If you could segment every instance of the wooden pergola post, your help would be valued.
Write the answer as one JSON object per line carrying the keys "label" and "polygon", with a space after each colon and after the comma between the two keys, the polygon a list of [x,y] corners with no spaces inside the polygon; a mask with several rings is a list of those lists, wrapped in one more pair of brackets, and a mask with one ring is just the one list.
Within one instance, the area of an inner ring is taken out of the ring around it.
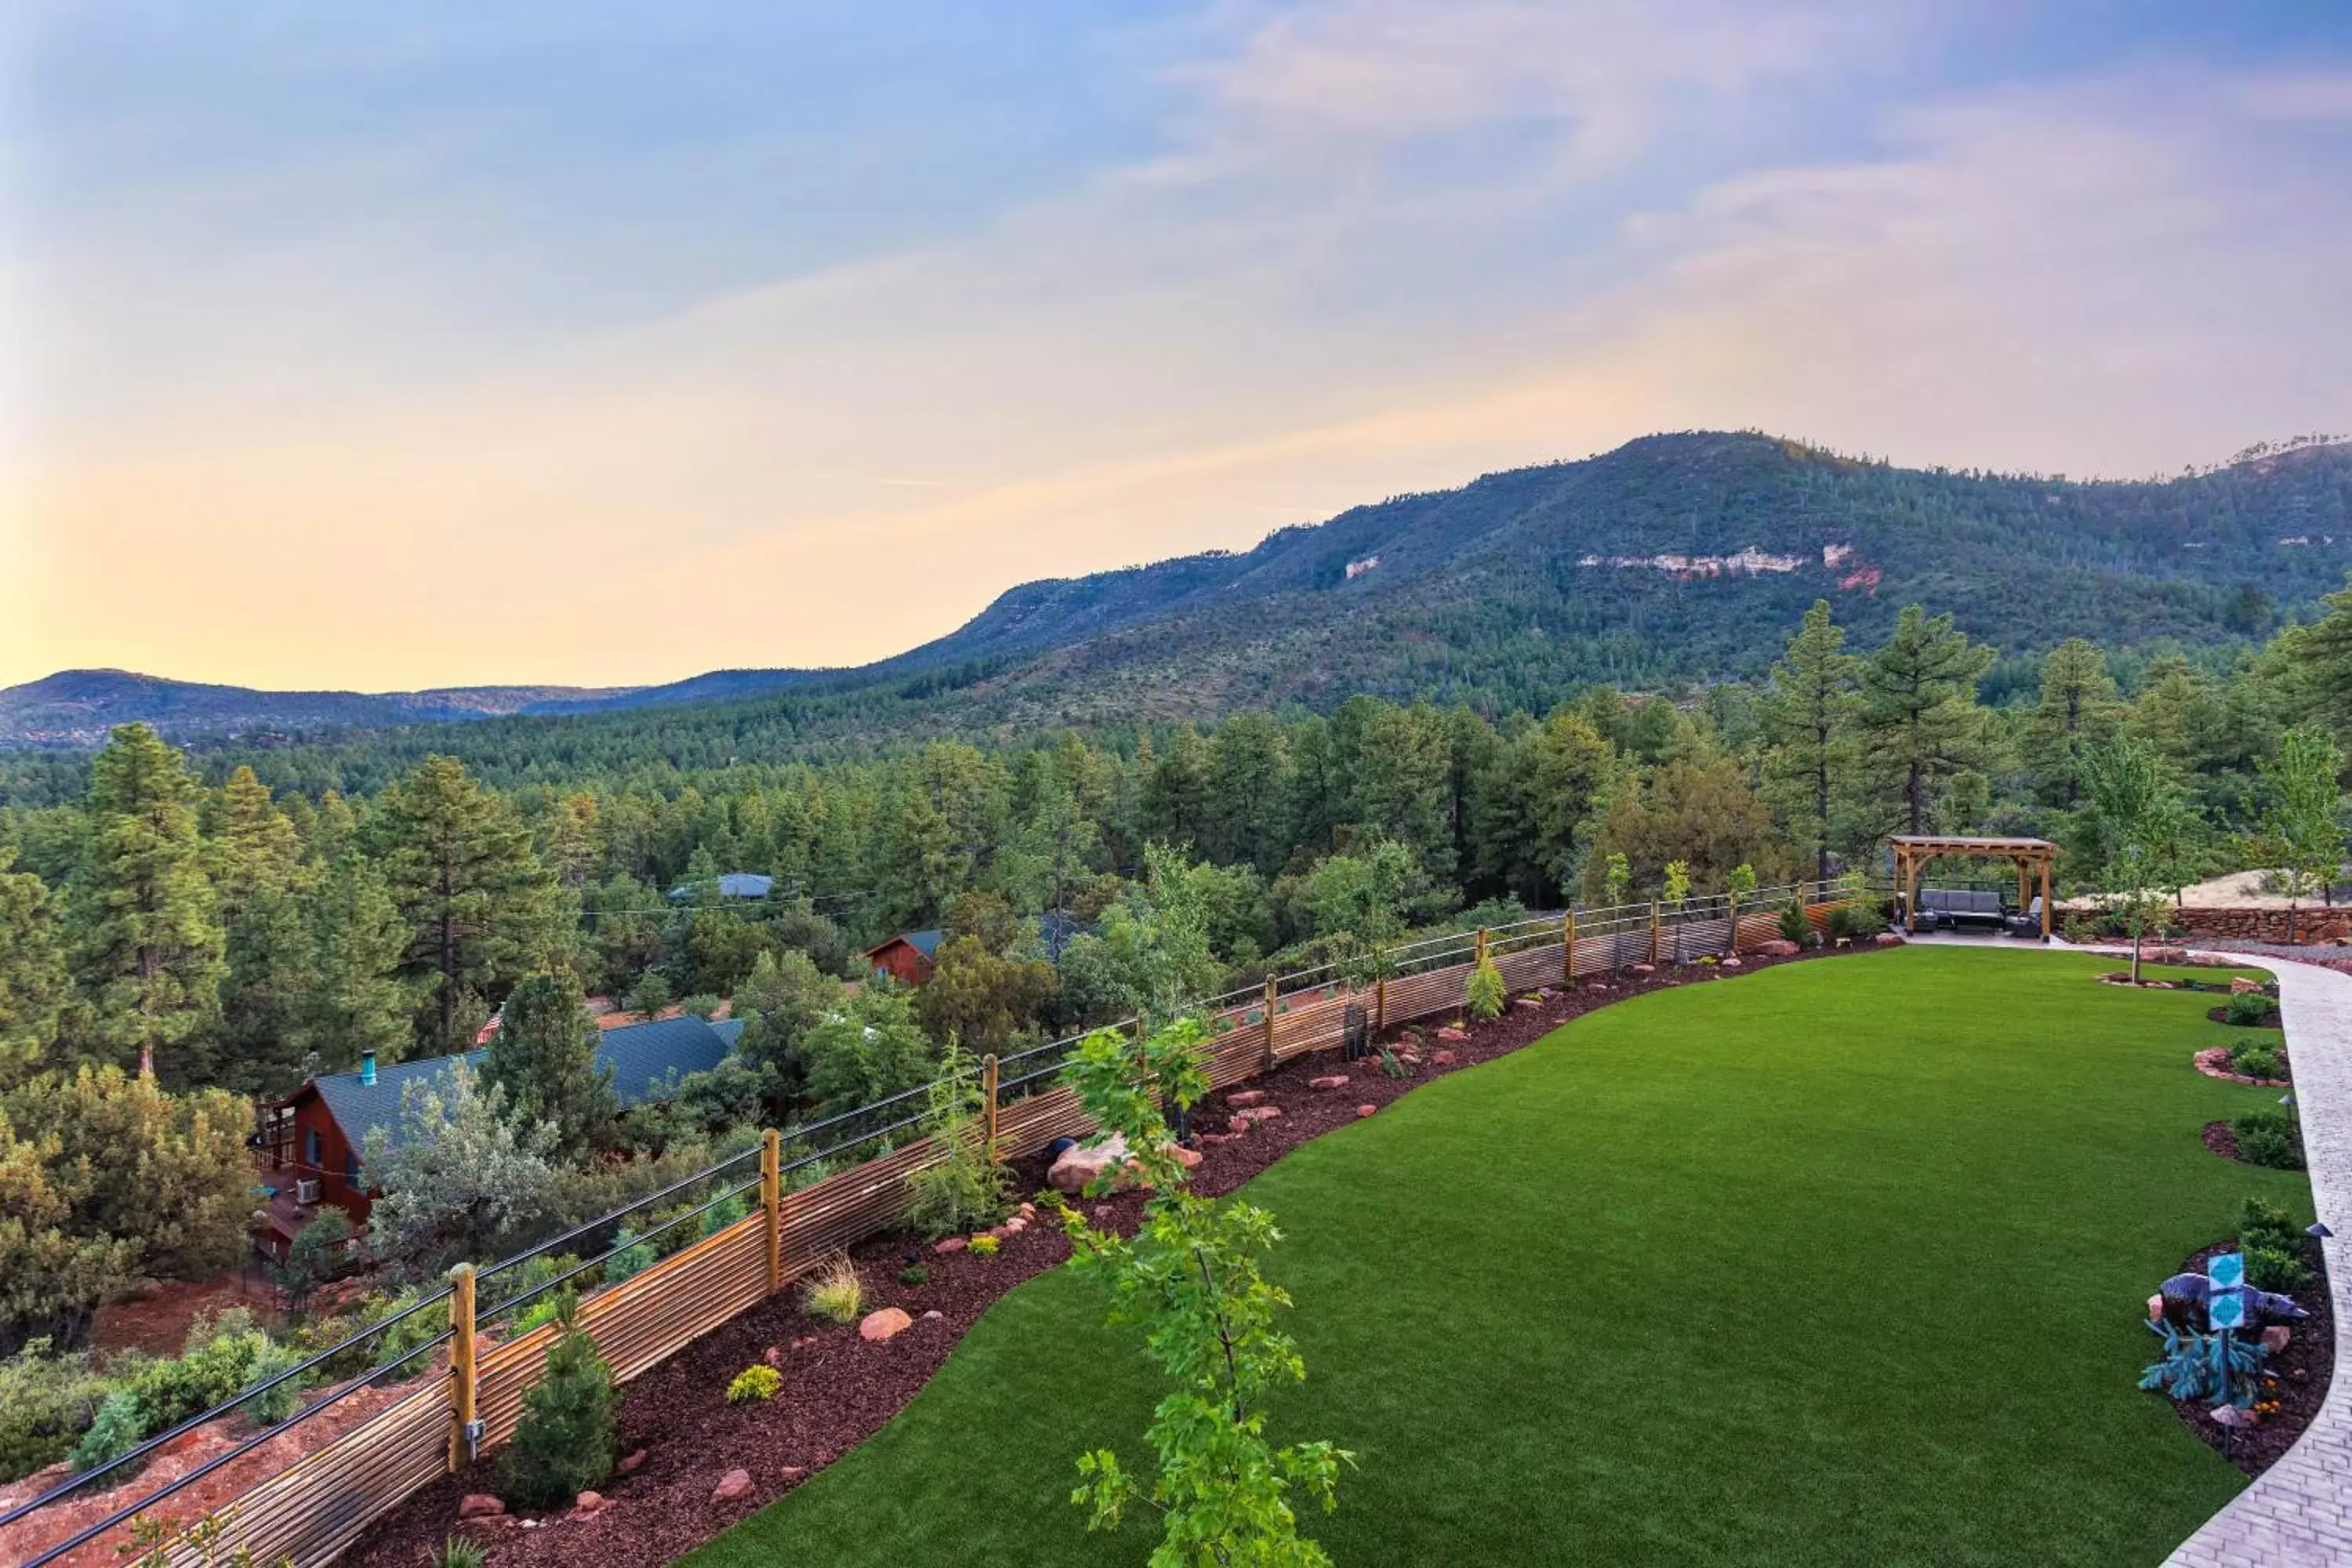
{"label": "wooden pergola post", "polygon": [[2043,942],[2047,942],[2053,932],[2052,859],[2046,857],[2040,862],[2041,933]]}

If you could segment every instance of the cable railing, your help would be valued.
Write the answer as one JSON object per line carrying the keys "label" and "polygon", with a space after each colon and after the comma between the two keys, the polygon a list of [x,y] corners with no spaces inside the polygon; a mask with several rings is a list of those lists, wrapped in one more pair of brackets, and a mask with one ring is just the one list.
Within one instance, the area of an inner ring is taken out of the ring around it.
{"label": "cable railing", "polygon": [[[1498,927],[1442,931],[1382,949],[1371,967],[1384,1002],[1403,983],[1419,999],[1383,1023],[1458,1009],[1460,995],[1429,1005],[1426,978],[1484,955],[1497,960],[1559,947],[1559,980],[1570,984],[1589,971],[1582,960],[1601,950],[1603,968],[1639,961],[1643,950],[1668,959],[1698,957],[1670,939],[1700,927],[1719,926],[1720,952],[1736,952],[1746,921],[1775,915],[1791,902],[1811,910],[1885,890],[1806,880],[1732,896],[1720,893],[1531,915]],[[762,1153],[765,1140],[478,1268],[472,1287],[546,1257],[562,1259],[552,1272],[509,1293],[478,1296],[463,1333],[520,1323],[532,1303],[566,1286],[616,1288],[730,1235],[758,1214],[713,1228],[709,1219],[769,1187],[768,1173],[744,1183],[723,1178]],[[1350,1003],[1365,994],[1361,967],[1334,960],[1204,999],[1194,1006],[1216,1021],[1208,1049],[1214,1054],[1236,1030],[1265,1029],[1264,1065],[1282,1058],[1276,1047],[1282,1027],[1305,1028],[1295,1051],[1337,1044],[1334,1001]],[[899,1182],[930,1154],[894,1152],[889,1142],[929,1122],[936,1080],[787,1128],[771,1137],[793,1156],[776,1163],[776,1205],[791,1177],[818,1173],[844,1154],[880,1143],[885,1152],[834,1173],[836,1178],[873,1167],[880,1183]],[[462,1334],[453,1326],[352,1373],[342,1385],[281,1421],[266,1423],[206,1461],[26,1559],[23,1568],[50,1565],[362,1391],[412,1377]],[[0,1513],[1,1529],[110,1477],[121,1478],[196,1428],[236,1414],[270,1394],[352,1358],[364,1346],[454,1296],[446,1284],[270,1378]],[[1133,1016],[1008,1053],[994,1060],[995,1115],[1030,1100],[1062,1073],[1076,1045],[1102,1028],[1133,1030],[1139,1020]],[[614,1279],[611,1266],[625,1255],[651,1247],[690,1226],[700,1234],[681,1248]],[[866,1212],[860,1200],[842,1200],[826,1223]],[[639,1232],[624,1222],[657,1210],[655,1223]],[[584,1241],[596,1248],[577,1258],[562,1249]]]}

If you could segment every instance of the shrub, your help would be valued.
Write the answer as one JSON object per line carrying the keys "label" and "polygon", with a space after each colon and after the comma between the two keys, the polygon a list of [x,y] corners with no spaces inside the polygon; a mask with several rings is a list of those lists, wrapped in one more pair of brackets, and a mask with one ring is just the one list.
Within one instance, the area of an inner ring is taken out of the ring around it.
{"label": "shrub", "polygon": [[93,1370],[87,1353],[52,1353],[48,1339],[31,1340],[16,1355],[0,1363],[0,1485],[19,1479],[64,1458],[94,1420],[111,1385]]}
{"label": "shrub", "polygon": [[2262,993],[2240,993],[2232,994],[2225,1006],[2225,1019],[2230,1024],[2242,1026],[2260,1026],[2271,1024],[2277,1011],[2276,1002]]}
{"label": "shrub", "polygon": [[746,1368],[732,1380],[726,1393],[726,1399],[730,1404],[762,1402],[772,1398],[781,1390],[782,1379],[779,1370],[763,1363],[757,1363]]}
{"label": "shrub", "polygon": [[2262,1079],[2283,1079],[2288,1077],[2286,1059],[2276,1046],[2260,1043],[2248,1043],[2231,1047],[2229,1060],[2232,1070],[2246,1076]]}
{"label": "shrub", "polygon": [[1780,910],[1779,916],[1779,931],[1781,939],[1802,945],[1812,936],[1813,932],[1801,901],[1792,899]]}
{"label": "shrub", "polygon": [[923,1265],[908,1265],[898,1272],[898,1279],[901,1284],[910,1287],[920,1286],[928,1281],[928,1270]]}
{"label": "shrub", "polygon": [[2313,1275],[2297,1256],[2298,1249],[2282,1249],[2268,1246],[2246,1246],[2242,1238],[2246,1282],[2257,1289],[2286,1295],[2309,1284]]}
{"label": "shrub", "polygon": [[983,1234],[971,1237],[969,1245],[969,1251],[982,1256],[992,1256],[1000,1249],[1001,1242],[995,1236]]}
{"label": "shrub", "polygon": [[745,1217],[749,1211],[745,1199],[738,1195],[705,1210],[700,1220],[700,1235],[706,1238],[715,1235]]}
{"label": "shrub", "polygon": [[2252,1163],[2273,1168],[2294,1170],[2304,1169],[2304,1159],[2298,1133],[2293,1119],[2276,1111],[2255,1111],[2233,1119],[2231,1125],[2240,1157]]}
{"label": "shrub", "polygon": [[858,1321],[864,1302],[862,1284],[854,1266],[845,1254],[835,1254],[811,1281],[803,1296],[807,1308],[814,1315],[841,1325]]}
{"label": "shrub", "polygon": [[708,1020],[720,1008],[722,999],[716,994],[706,993],[695,993],[688,995],[679,1001],[681,1015]]}
{"label": "shrub", "polygon": [[463,1536],[447,1535],[438,1548],[429,1550],[427,1555],[429,1568],[484,1568],[487,1562],[487,1549],[479,1542]]}
{"label": "shrub", "polygon": [[71,1458],[76,1472],[86,1472],[126,1454],[144,1437],[146,1430],[137,1392],[125,1386],[108,1394],[98,1408],[91,1426],[72,1450]]}
{"label": "shrub", "polygon": [[1472,972],[1465,987],[1465,1006],[1472,1018],[1486,1021],[1498,1017],[1504,1009],[1507,999],[1505,982],[1491,956],[1482,956]]}
{"label": "shrub", "polygon": [[2304,1234],[2289,1212],[2257,1196],[2250,1196],[2242,1203],[2237,1229],[2242,1244],[2248,1246],[2269,1246],[2290,1251],[2299,1250]]}
{"label": "shrub", "polygon": [[547,1351],[543,1377],[524,1394],[522,1414],[512,1440],[500,1459],[499,1474],[508,1500],[526,1507],[552,1508],[567,1502],[610,1474],[615,1457],[614,1410],[618,1398],[608,1369],[589,1336],[577,1328],[577,1298],[567,1289],[560,1294],[557,1320],[563,1329]]}
{"label": "shrub", "polygon": [[625,1226],[614,1237],[614,1247],[618,1249],[604,1262],[604,1274],[608,1282],[618,1283],[643,1272],[656,1261],[653,1246],[649,1243],[638,1240],[634,1230]]}
{"label": "shrub", "polygon": [[919,1233],[932,1239],[983,1228],[1000,1221],[1009,1209],[1006,1171],[981,1135],[982,1098],[972,1059],[950,1043],[941,1060],[939,1075],[929,1087],[924,1131],[943,1157],[907,1177],[910,1196],[908,1218]]}

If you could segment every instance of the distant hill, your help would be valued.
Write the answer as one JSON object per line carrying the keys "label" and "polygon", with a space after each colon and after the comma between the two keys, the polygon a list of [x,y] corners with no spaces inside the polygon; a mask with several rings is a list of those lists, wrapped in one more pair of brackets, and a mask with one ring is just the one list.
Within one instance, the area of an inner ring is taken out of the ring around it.
{"label": "distant hill", "polygon": [[268,731],[292,732],[332,726],[374,729],[422,721],[445,721],[510,715],[541,704],[620,695],[619,691],[548,686],[457,688],[402,693],[281,692],[181,681],[113,669],[66,671],[0,691],[0,738],[23,742],[98,744],[112,725],[142,720],[167,731],[253,734]]}
{"label": "distant hill", "polygon": [[[1256,547],[1013,587],[954,634],[857,670],[725,670],[667,685],[595,692],[496,689],[376,697],[251,693],[110,675],[70,675],[0,693],[0,736],[83,734],[134,716],[183,731],[394,724],[509,713],[538,717],[780,700],[796,734],[894,724],[912,710],[930,731],[1202,716],[1238,706],[1330,705],[1354,691],[1538,708],[1580,682],[1643,683],[1758,673],[1776,654],[1808,604],[1825,595],[1864,643],[1878,636],[1902,604],[1921,600],[2011,656],[2031,656],[2077,634],[2116,648],[2158,645],[2191,648],[2254,641],[2342,584],[2352,557],[2352,444],[2314,443],[2165,480],[2117,482],[1896,468],[1758,434],[1699,432],[1648,437],[1592,458],[1491,474],[1454,490],[1399,497],[1271,535]],[[46,689],[110,680],[118,695],[104,707]]]}

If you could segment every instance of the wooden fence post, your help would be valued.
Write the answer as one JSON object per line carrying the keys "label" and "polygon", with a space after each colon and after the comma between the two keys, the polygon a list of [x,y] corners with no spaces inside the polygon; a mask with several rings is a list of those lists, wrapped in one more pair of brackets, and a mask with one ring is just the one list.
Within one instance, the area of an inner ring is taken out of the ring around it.
{"label": "wooden fence post", "polygon": [[1265,983],[1263,1005],[1265,1036],[1263,1063],[1265,1070],[1271,1070],[1277,1065],[1276,1016],[1278,999],[1278,978],[1269,973]]}
{"label": "wooden fence post", "polygon": [[1563,988],[1574,988],[1577,984],[1575,963],[1577,939],[1577,921],[1575,910],[1571,909],[1565,913],[1563,931]]}
{"label": "wooden fence post", "polygon": [[780,1132],[773,1128],[764,1131],[761,1161],[761,1199],[765,1227],[765,1258],[767,1292],[772,1296],[782,1285],[782,1204]]}
{"label": "wooden fence post", "polygon": [[1374,993],[1374,1012],[1372,1026],[1372,1034],[1375,1040],[1384,1031],[1386,1023],[1387,992],[1387,976],[1376,976]]}
{"label": "wooden fence post", "polygon": [[1728,931],[1726,956],[1737,956],[1738,952],[1739,931],[1739,912],[1738,897],[1737,891],[1727,891],[1726,896],[1728,922]]}
{"label": "wooden fence post", "polygon": [[1649,962],[1654,967],[1659,963],[1661,955],[1661,903],[1654,900],[1650,913],[1650,946]]}
{"label": "wooden fence post", "polygon": [[983,1056],[982,1066],[982,1089],[984,1100],[984,1152],[987,1162],[992,1167],[995,1163],[999,1133],[1000,1102],[1000,1068],[998,1057],[992,1053]]}
{"label": "wooden fence post", "polygon": [[461,1263],[451,1269],[450,1321],[452,1329],[450,1423],[447,1449],[447,1471],[455,1475],[469,1458],[467,1435],[476,1418],[478,1384],[476,1331],[476,1281],[474,1266]]}

